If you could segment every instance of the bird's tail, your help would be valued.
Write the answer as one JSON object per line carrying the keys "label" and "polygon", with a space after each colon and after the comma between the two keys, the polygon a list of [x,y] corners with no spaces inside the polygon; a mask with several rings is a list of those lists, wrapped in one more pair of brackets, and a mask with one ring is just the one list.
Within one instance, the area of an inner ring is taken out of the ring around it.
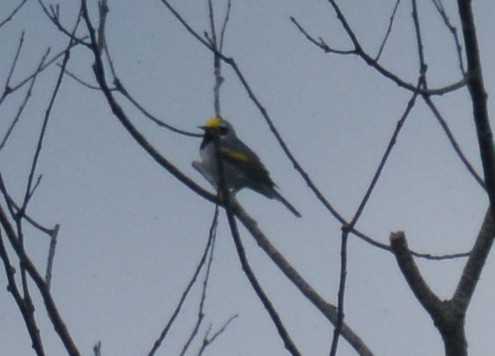
{"label": "bird's tail", "polygon": [[278,191],[274,190],[274,195],[273,197],[279,201],[284,205],[297,217],[301,217],[301,214],[281,195]]}

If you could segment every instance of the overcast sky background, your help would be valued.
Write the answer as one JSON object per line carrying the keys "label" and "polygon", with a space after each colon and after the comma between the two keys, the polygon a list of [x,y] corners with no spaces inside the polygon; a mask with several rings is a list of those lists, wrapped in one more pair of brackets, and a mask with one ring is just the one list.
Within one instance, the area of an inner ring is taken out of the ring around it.
{"label": "overcast sky background", "polygon": [[[54,268],[53,295],[82,355],[90,355],[94,344],[101,339],[103,356],[147,354],[175,307],[203,252],[214,208],[162,169],[135,143],[111,113],[102,94],[66,77],[52,113],[38,171],[44,177],[27,213],[48,226],[61,223]],[[351,219],[411,95],[355,58],[325,54],[306,40],[289,20],[292,15],[312,34],[338,49],[352,48],[330,5],[325,1],[234,1],[223,50],[233,57],[294,154],[324,194],[344,216]],[[385,244],[391,231],[405,230],[411,249],[438,255],[469,251],[487,207],[486,196],[455,155],[442,129],[421,100],[412,111],[358,227]],[[109,0],[107,40],[118,75],[133,96],[154,115],[179,128],[193,131],[213,114],[213,56],[181,27],[160,1]],[[235,127],[239,136],[259,154],[284,195],[304,216],[297,220],[283,205],[247,190],[239,193],[238,199],[288,261],[330,302],[335,304],[339,277],[340,225],[320,205],[285,156],[232,71],[224,65],[225,82],[222,88],[222,113]],[[442,339],[404,281],[393,256],[351,236],[349,246],[346,321],[376,355],[442,355]],[[240,315],[208,350],[208,355],[282,355],[287,354],[273,325],[243,273],[222,214],[200,336],[211,322],[214,331],[235,314]],[[241,228],[249,260],[301,352],[306,355],[328,355],[333,328],[319,312],[303,298]],[[17,83],[34,69],[48,46],[54,54],[63,49],[68,42],[45,17],[37,1],[30,0],[14,19],[0,30],[0,83],[4,83],[22,30],[26,41],[12,82]],[[0,168],[13,197],[21,201],[36,140],[58,71],[54,65],[40,76],[31,99],[6,148],[0,154]],[[431,89],[460,80],[454,44],[430,1],[418,1]],[[493,260],[490,256],[468,312],[467,333],[471,355],[482,355],[494,349]],[[211,189],[190,163],[198,157],[199,139],[181,136],[156,126],[129,105],[122,106],[157,149],[202,186]],[[392,34],[382,57],[382,64],[412,83],[416,82],[418,63],[409,1],[401,2]],[[387,28],[395,0],[363,1],[341,1],[343,10],[367,51],[376,54]],[[480,173],[480,164],[467,90],[460,90],[435,100],[465,153]],[[9,355],[32,355],[29,337],[2,273],[0,282],[0,342]],[[494,1],[474,1],[486,88],[490,96],[494,83]],[[447,262],[418,261],[425,278],[442,299],[451,297],[465,260]],[[195,322],[200,289],[197,285],[158,355],[177,355]],[[207,2],[186,0],[173,3],[199,34],[208,29]],[[89,50],[76,47],[68,68],[79,77],[94,84]],[[37,313],[48,356],[66,354],[40,306]],[[27,228],[27,249],[39,266],[44,266],[49,239]],[[23,97],[19,94],[12,96],[0,110],[0,131],[4,133]],[[78,1],[60,1],[61,20],[71,29],[77,14]],[[18,1],[0,1],[0,19],[15,7]],[[451,20],[458,26],[454,3],[445,1]],[[339,355],[356,354],[342,339]],[[214,1],[221,20],[225,2]],[[189,354],[195,354],[200,344],[194,343]]]}

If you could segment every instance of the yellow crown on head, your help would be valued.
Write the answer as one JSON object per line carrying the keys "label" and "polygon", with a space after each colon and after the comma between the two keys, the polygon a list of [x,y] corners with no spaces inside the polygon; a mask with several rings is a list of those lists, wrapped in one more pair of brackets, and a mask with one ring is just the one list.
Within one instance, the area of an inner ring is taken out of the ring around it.
{"label": "yellow crown on head", "polygon": [[220,126],[222,119],[219,117],[214,117],[212,118],[211,118],[207,121],[206,126],[210,128],[214,128]]}

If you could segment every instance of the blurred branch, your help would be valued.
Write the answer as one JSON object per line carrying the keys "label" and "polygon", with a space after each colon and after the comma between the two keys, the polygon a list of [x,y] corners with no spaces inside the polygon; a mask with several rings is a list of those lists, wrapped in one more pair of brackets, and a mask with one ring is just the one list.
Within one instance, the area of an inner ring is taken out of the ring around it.
{"label": "blurred branch", "polygon": [[[41,68],[43,65],[45,60],[49,53],[48,49],[43,56],[35,73],[35,74],[30,81],[30,83],[23,100],[19,107],[15,116],[8,128],[5,134],[0,143],[0,151],[4,148],[10,136],[18,122],[31,96],[33,88]],[[9,78],[6,85],[6,89],[0,99],[0,106],[4,98],[6,98],[8,94],[12,92],[9,86],[10,76],[12,73],[14,67],[13,66],[9,76]],[[14,65],[16,63],[19,50],[16,54],[16,57],[14,61]],[[20,50],[20,46],[18,49]]]}
{"label": "blurred branch", "polygon": [[93,347],[93,355],[96,356],[102,356],[101,347],[102,345],[101,341],[98,341]]}
{"label": "blurred branch", "polygon": [[459,68],[463,76],[466,77],[466,72],[462,52],[462,47],[460,44],[459,36],[458,36],[456,27],[451,23],[449,18],[447,15],[443,5],[442,0],[432,0],[432,1],[441,17],[444,22],[445,26],[448,28],[452,35],[455,43],[457,55],[458,56]]}
{"label": "blurred branch", "polygon": [[40,334],[34,315],[34,309],[29,304],[24,301],[16,284],[15,277],[16,270],[11,264],[6,248],[3,241],[2,231],[0,228],[0,258],[3,263],[8,283],[7,289],[12,295],[24,320],[27,330],[32,342],[32,347],[36,354],[43,356],[45,354]]}
{"label": "blurred branch", "polygon": [[431,290],[422,276],[410,253],[405,236],[403,232],[395,232],[390,235],[390,242],[398,264],[409,286],[420,303],[429,314],[438,330],[442,336],[445,346],[445,355],[467,356],[467,344],[465,336],[464,327],[465,310],[458,309],[454,301],[441,301]]}
{"label": "blurred branch", "polygon": [[429,96],[423,96],[423,99],[433,113],[435,117],[444,131],[452,147],[457,155],[468,171],[472,176],[481,188],[486,189],[484,181],[469,161],[455,138],[446,121],[443,117],[439,110]]}
{"label": "blurred branch", "polygon": [[22,2],[4,19],[0,21],[0,28],[10,21],[12,20],[12,19],[20,9],[24,6],[27,1],[28,0],[22,0]]}
{"label": "blurred branch", "polygon": [[291,20],[299,30],[308,40],[326,53],[330,53],[344,55],[356,55],[365,61],[365,63],[376,70],[380,74],[396,83],[399,86],[410,91],[419,91],[419,94],[436,95],[443,95],[461,88],[466,85],[466,80],[462,79],[452,84],[439,88],[426,90],[417,88],[414,84],[407,82],[378,63],[378,61],[365,52],[349,24],[335,1],[329,0],[330,3],[336,12],[337,16],[346,32],[353,43],[354,49],[348,50],[337,50],[332,48],[322,39],[316,40],[299,24],[295,18],[291,17]]}
{"label": "blurred branch", "polygon": [[[184,27],[189,33],[207,48],[215,53],[226,63],[232,68],[246,91],[249,97],[261,113],[285,154],[317,198],[323,205],[337,220],[342,225],[348,225],[348,221],[340,214],[324,196],[289,150],[283,139],[274,125],[265,108],[257,98],[238,66],[234,59],[218,52],[193,29],[187,22],[170,4],[167,0],[160,0]],[[458,253],[443,255],[434,255],[427,253],[411,252],[417,257],[434,260],[442,260],[459,258],[468,256],[469,252]],[[366,242],[376,247],[390,252],[390,246],[379,242],[358,230],[354,228],[350,230],[352,233]],[[435,95],[434,91],[429,90],[428,93]],[[413,92],[418,88],[414,86],[412,86]]]}
{"label": "blurred branch", "polygon": [[485,218],[479,232],[471,254],[465,266],[452,300],[456,308],[460,312],[465,313],[468,307],[479,279],[487,257],[492,247],[495,236],[495,227],[492,209],[489,208],[486,213]]}
{"label": "blurred branch", "polygon": [[45,275],[45,279],[47,286],[47,287],[50,291],[52,276],[54,259],[55,255],[57,240],[60,226],[61,225],[57,224],[50,235],[50,242],[48,256],[47,261],[47,265]]}
{"label": "blurred branch", "polygon": [[471,98],[473,109],[473,118],[475,123],[478,142],[487,192],[491,206],[495,207],[495,152],[493,142],[493,135],[490,125],[487,104],[487,95],[484,87],[482,71],[475,25],[471,5],[471,1],[457,0],[459,12],[463,30],[467,61],[467,85]]}
{"label": "blurred branch", "polygon": [[[283,255],[269,240],[259,228],[257,223],[243,210],[241,206],[234,201],[231,204],[232,211],[250,233],[256,241],[258,245],[284,274],[307,299],[335,326],[337,319],[337,308],[323,299],[287,260]],[[341,332],[343,337],[349,342],[359,355],[366,356],[373,355],[366,345],[350,327],[343,323]]]}
{"label": "blurred branch", "polygon": [[[202,135],[198,133],[194,133],[187,131],[179,129],[169,124],[153,115],[148,111],[130,94],[120,79],[116,77],[115,69],[111,70],[114,74],[114,81],[115,87],[108,89],[111,91],[118,91],[122,95],[133,105],[146,117],[160,127],[162,127],[179,134],[190,137],[201,137]],[[99,91],[102,89],[97,85],[91,84],[85,81],[70,71],[66,69],[66,74],[80,84],[90,89]],[[110,57],[109,56],[108,49],[105,45],[105,50],[107,54],[109,63],[113,63]]]}
{"label": "blurred branch", "polygon": [[422,276],[408,248],[404,232],[400,231],[398,232],[391,233],[390,238],[391,246],[400,268],[411,289],[419,301],[428,312],[435,314],[440,313],[441,305],[442,304],[440,300],[431,290]]}
{"label": "blurred branch", "polygon": [[[337,353],[338,340],[341,330],[344,317],[344,302],[347,268],[347,247],[348,235],[357,223],[379,179],[387,161],[396,143],[401,130],[413,107],[414,107],[418,93],[414,92],[405,110],[397,124],[383,156],[373,177],[370,184],[361,201],[350,223],[342,226],[341,243],[341,266],[338,296],[338,302],[337,319],[335,324],[334,333],[331,346],[330,355],[335,356]],[[420,75],[417,86],[420,87],[422,80],[422,75]]]}
{"label": "blurred branch", "polygon": [[0,224],[22,265],[23,265],[38,289],[44,302],[47,313],[53,325],[55,330],[65,347],[68,353],[72,356],[77,356],[80,354],[62,318],[61,317],[57,307],[45,282],[19,242],[18,238],[2,207],[0,205]]}
{"label": "blurred branch", "polygon": [[109,106],[115,116],[134,139],[158,164],[164,168],[176,178],[192,190],[204,198],[213,202],[217,201],[216,197],[202,188],[183,173],[174,165],[157,151],[137,129],[129,119],[115,98],[105,78],[105,70],[101,54],[98,49],[98,45],[96,37],[96,33],[89,17],[86,1],[82,0],[83,13],[83,17],[89,32],[91,44],[90,48],[93,52],[94,58],[93,70],[97,81],[101,89],[107,100]]}
{"label": "blurred branch", "polygon": [[190,137],[200,137],[203,135],[196,133],[194,133],[187,131],[179,129],[169,124],[164,121],[159,119],[155,116],[150,113],[133,97],[129,93],[122,83],[120,79],[115,79],[116,90],[123,95],[130,102],[144,115],[160,127],[162,127],[179,134]]}
{"label": "blurred branch", "polygon": [[224,167],[224,163],[221,154],[221,143],[219,135],[215,135],[214,139],[216,160],[219,174],[218,191],[218,195],[222,197],[231,233],[242,268],[251,286],[266,310],[275,326],[287,350],[293,355],[302,355],[294,344],[277,311],[261,286],[248,261],[240,236],[235,218],[233,207],[235,203],[226,184]]}
{"label": "blurred branch", "polygon": [[[3,195],[8,207],[10,215],[15,218],[20,208],[10,195],[5,185],[1,172],[0,173],[0,190]],[[24,213],[24,219],[35,228],[44,233],[50,236],[53,235],[58,228],[56,226],[50,229],[42,225],[29,216],[28,214]]]}
{"label": "blurred branch", "polygon": [[209,338],[209,334],[211,330],[211,323],[203,339],[203,341],[200,349],[198,352],[198,356],[201,356],[209,345],[211,345],[217,338],[219,336],[225,332],[227,328],[234,319],[238,317],[238,315],[236,314],[228,319],[226,323],[215,333],[210,337]]}
{"label": "blurred branch", "polygon": [[[89,47],[89,44],[84,41],[86,39],[85,37],[79,38],[74,34],[76,33],[69,30],[61,23],[60,18],[60,4],[55,5],[51,5],[47,7],[42,0],[38,0],[38,4],[39,3],[44,13],[60,32],[69,37],[72,42],[76,45],[80,44],[86,46],[84,47]],[[79,10],[78,19],[81,14],[81,7]]]}
{"label": "blurred branch", "polygon": [[337,356],[338,343],[342,330],[344,318],[345,291],[346,287],[347,269],[347,249],[348,241],[349,229],[343,226],[341,236],[340,259],[339,288],[337,298],[337,316],[336,320],[334,324],[334,328],[330,351],[330,356]]}
{"label": "blurred branch", "polygon": [[[7,191],[1,178],[1,189],[16,225],[17,231],[15,231],[3,209],[0,206],[0,224],[5,232],[12,247],[19,260],[23,294],[22,299],[23,305],[18,305],[22,313],[25,308],[28,314],[27,328],[30,334],[39,338],[39,331],[34,323],[34,305],[30,293],[28,276],[34,283],[42,296],[47,314],[59,337],[70,355],[80,355],[59,313],[55,303],[50,293],[50,282],[43,279],[27,254],[24,247],[23,221],[26,217],[26,209],[41,179],[41,174],[35,181],[35,174],[43,143],[51,111],[64,76],[63,68],[59,74],[45,115],[35,151],[32,160],[23,200],[19,207],[14,203]],[[49,52],[47,50],[31,81],[31,85],[28,91],[29,94],[36,77],[41,71]],[[51,267],[55,250],[53,246],[50,250],[47,273],[51,279]],[[38,342],[33,339],[33,347],[38,349],[37,354],[44,355],[41,345],[41,340]],[[63,64],[64,69],[68,61],[70,50],[72,46],[72,41],[66,49]],[[2,241],[2,248],[5,252],[3,259],[7,269],[10,264],[7,259],[5,249]],[[33,219],[28,219],[31,223],[35,223]],[[36,222],[35,226],[42,227]],[[56,238],[56,233],[51,236]],[[43,227],[42,231],[47,232]],[[77,27],[77,21],[74,31]]]}
{"label": "blurred branch", "polygon": [[374,57],[375,62],[378,62],[385,47],[387,41],[391,33],[393,24],[397,11],[399,5],[401,0],[396,0],[392,13],[389,20],[389,24],[386,33],[375,58]]}
{"label": "blurred branch", "polygon": [[64,56],[68,50],[70,50],[76,46],[78,45],[74,42],[69,49],[64,49],[64,50],[60,52],[55,55],[50,59],[45,61],[45,64],[38,69],[33,73],[27,76],[27,77],[20,81],[16,84],[9,87],[9,94],[17,90],[28,82],[35,76],[42,72],[62,56]]}
{"label": "blurred branch", "polygon": [[[218,222],[218,206],[217,206],[213,217],[209,232],[207,244],[206,245],[202,256],[191,279],[183,292],[178,304],[175,309],[170,318],[157,339],[154,344],[151,350],[149,351],[148,356],[154,355],[163,342],[180,311],[192,287],[195,283],[199,274],[205,263],[209,251],[213,249],[213,245],[216,237],[216,230]],[[210,251],[210,256],[212,253]]]}
{"label": "blurred branch", "polygon": [[210,273],[215,249],[216,233],[216,229],[218,221],[218,210],[219,212],[218,205],[215,208],[215,213],[210,232],[209,243],[212,245],[209,249],[209,256],[208,261],[206,265],[206,269],[205,276],[203,281],[201,295],[197,317],[195,325],[191,333],[189,338],[182,349],[181,356],[185,355],[188,348],[193,340],[197,335],[200,326],[204,319],[204,304],[206,300],[206,295]]}
{"label": "blurred branch", "polygon": [[4,100],[12,91],[10,84],[11,79],[19,58],[20,53],[23,46],[25,33],[23,32],[22,32],[20,37],[18,46],[16,52],[14,56],[13,62],[9,71],[7,78],[6,83],[4,87],[4,91],[1,96],[0,99],[0,106]]}
{"label": "blurred branch", "polygon": [[[21,205],[18,215],[22,217],[26,209],[33,192],[34,192],[33,185],[33,180],[42,148],[49,120],[51,116],[51,112],[63,80],[65,72],[65,69],[70,58],[70,51],[74,42],[72,35],[66,48],[60,71],[51,97],[46,111],[45,112],[45,116],[43,121],[36,148],[33,158],[25,191],[23,203]],[[82,16],[79,14],[71,34],[75,34],[79,25]]]}
{"label": "blurred branch", "polygon": [[467,262],[453,300],[457,307],[465,311],[469,304],[492,246],[494,237],[493,224],[495,213],[495,154],[493,142],[493,136],[490,125],[487,106],[487,95],[485,91],[475,25],[470,1],[457,0],[464,36],[468,69],[468,87],[473,107],[473,118],[475,122],[480,153],[484,174],[485,184],[490,204],[484,223]]}

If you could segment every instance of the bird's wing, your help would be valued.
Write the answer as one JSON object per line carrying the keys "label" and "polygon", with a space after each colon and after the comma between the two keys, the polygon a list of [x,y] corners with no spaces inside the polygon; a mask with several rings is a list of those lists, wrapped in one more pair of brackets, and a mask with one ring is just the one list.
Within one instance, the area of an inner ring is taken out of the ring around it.
{"label": "bird's wing", "polygon": [[268,171],[254,152],[248,148],[249,151],[245,150],[246,154],[241,152],[237,150],[233,150],[223,147],[221,149],[222,159],[223,157],[224,161],[232,165],[250,177],[252,181],[257,182],[270,188],[275,186],[275,185],[270,176]]}

